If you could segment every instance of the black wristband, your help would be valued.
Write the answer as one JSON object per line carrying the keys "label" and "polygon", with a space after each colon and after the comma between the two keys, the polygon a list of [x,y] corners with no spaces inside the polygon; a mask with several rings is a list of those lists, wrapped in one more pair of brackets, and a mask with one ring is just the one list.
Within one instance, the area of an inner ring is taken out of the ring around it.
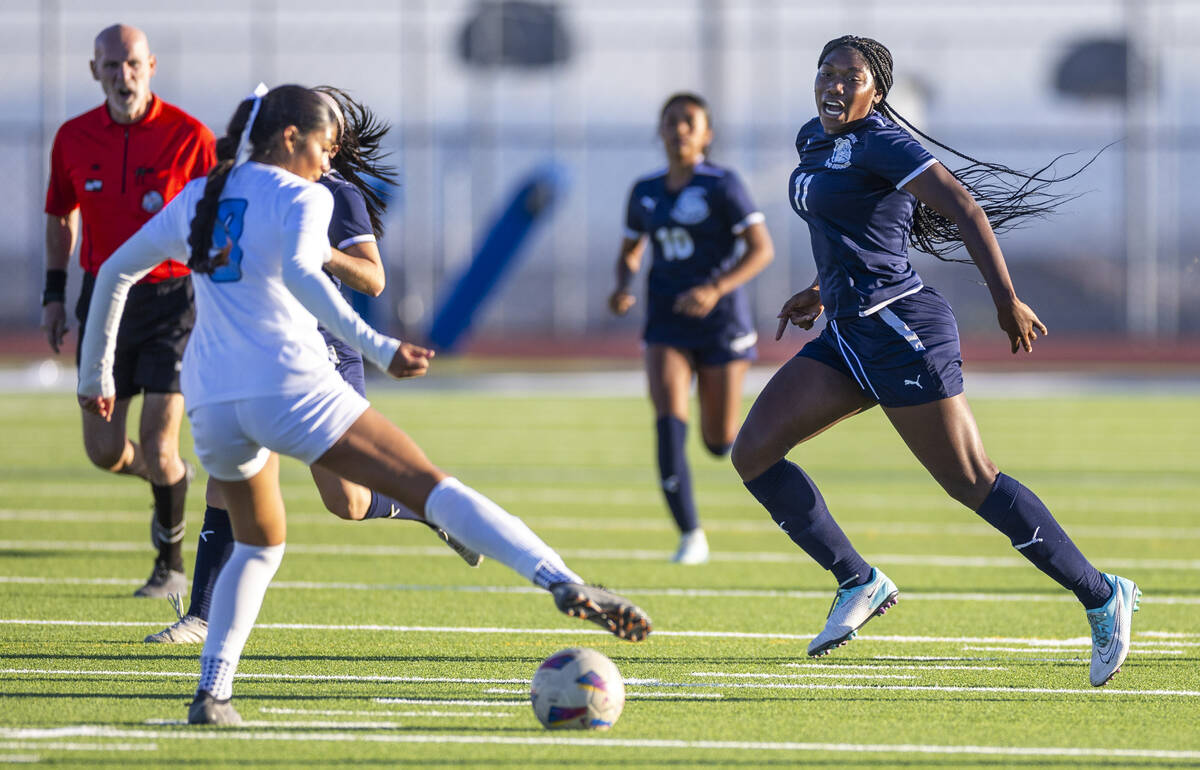
{"label": "black wristband", "polygon": [[64,269],[47,269],[42,297],[42,305],[44,306],[51,302],[65,302],[67,271]]}

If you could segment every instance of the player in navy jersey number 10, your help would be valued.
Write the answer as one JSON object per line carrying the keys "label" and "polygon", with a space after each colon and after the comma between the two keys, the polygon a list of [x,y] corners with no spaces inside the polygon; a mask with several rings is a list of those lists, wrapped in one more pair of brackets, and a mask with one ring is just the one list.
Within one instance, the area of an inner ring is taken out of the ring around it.
{"label": "player in navy jersey number 10", "polygon": [[736,432],[745,373],[756,352],[756,333],[743,285],[764,269],[773,258],[773,247],[763,219],[735,172],[708,162],[704,155],[713,137],[708,106],[698,94],[680,93],[670,96],[661,110],[659,132],[667,157],[667,168],[637,180],[628,199],[625,234],[616,267],[617,284],[609,299],[610,310],[621,316],[637,301],[629,287],[640,266],[646,242],[650,241],[653,257],[647,281],[647,305],[644,332],[646,373],[656,420],[658,460],[662,490],[682,537],[672,561],[694,565],[708,560],[708,544],[697,515],[685,452],[691,382],[696,376],[703,443],[718,458],[728,452]]}
{"label": "player in navy jersey number 10", "polygon": [[[386,204],[364,177],[373,177],[391,185],[396,183],[394,170],[382,162],[380,143],[390,126],[379,121],[371,110],[337,88],[324,86],[314,89],[325,97],[338,118],[336,142],[331,159],[331,170],[318,181],[333,194],[334,207],[328,230],[332,256],[324,271],[334,283],[377,297],[385,286],[386,276],[377,244],[377,235],[382,235]],[[212,594],[220,569],[233,552],[234,538],[227,511],[211,479],[206,490],[207,506],[196,551],[192,588],[186,612],[178,593],[169,596],[179,619],[165,629],[144,637],[147,643],[190,644],[206,641]],[[322,501],[330,512],[346,520],[380,519],[415,520],[419,518],[396,500],[347,481],[315,465],[310,470]],[[318,327],[339,374],[361,395],[365,396],[365,373],[362,355],[323,327]],[[434,526],[435,533],[471,566],[478,566],[484,558]]]}
{"label": "player in navy jersey number 10", "polygon": [[1032,350],[1033,341],[1047,330],[1031,309],[1018,299],[992,228],[1050,211],[1062,198],[1044,190],[1059,179],[975,161],[952,174],[893,120],[900,118],[885,100],[892,83],[892,57],[882,43],[849,35],[827,43],[818,60],[815,93],[818,116],[800,130],[796,144],[800,159],[788,189],[793,208],[809,226],[818,279],[782,305],[777,339],[789,322],[806,329],[824,312],[827,327],[776,373],[755,402],[735,442],[732,460],[746,486],[790,537],[838,581],[838,591],[823,631],[809,644],[808,655],[821,655],[850,640],[861,626],[896,602],[898,586],[859,555],[832,517],[812,479],[784,456],[793,448],[842,420],[879,404],[910,450],[947,492],[1005,535],[1022,555],[1081,600],[1092,628],[1091,684],[1101,686],[1116,673],[1128,653],[1131,621],[1140,593],[1132,580],[1096,571],[1035,494],[999,470],[986,453],[964,393],[957,329],[952,310],[939,293],[924,285],[906,256],[909,244],[940,256],[962,245],[984,277],[1013,353]]}

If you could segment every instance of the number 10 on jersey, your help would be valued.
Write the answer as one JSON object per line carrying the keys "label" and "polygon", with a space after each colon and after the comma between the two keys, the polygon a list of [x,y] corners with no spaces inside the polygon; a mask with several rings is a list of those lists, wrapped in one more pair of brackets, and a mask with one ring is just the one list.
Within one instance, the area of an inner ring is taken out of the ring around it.
{"label": "number 10 on jersey", "polygon": [[679,227],[664,227],[658,228],[655,232],[655,237],[661,245],[664,259],[668,261],[686,260],[694,254],[694,243],[686,229]]}

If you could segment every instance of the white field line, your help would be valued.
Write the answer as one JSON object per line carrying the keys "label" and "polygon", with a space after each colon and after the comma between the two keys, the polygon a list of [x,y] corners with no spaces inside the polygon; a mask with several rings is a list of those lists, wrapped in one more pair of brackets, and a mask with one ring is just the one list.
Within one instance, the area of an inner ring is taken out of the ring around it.
{"label": "white field line", "polygon": [[[847,532],[899,535],[998,538],[996,530],[984,523],[965,522],[957,523],[879,521],[848,521],[839,523]],[[530,526],[539,531],[675,532],[675,525],[667,519],[628,518],[556,517],[530,515],[522,517]],[[584,501],[614,505],[661,506],[661,500],[652,494],[638,495],[602,490],[551,490],[526,494],[518,489],[503,493],[489,487],[488,494],[495,497],[553,503],[574,504]],[[34,522],[40,525],[60,523],[143,524],[146,516],[139,514],[92,511],[65,511],[56,508],[30,509],[0,509],[0,521]],[[1200,539],[1200,528],[1163,526],[1110,526],[1062,523],[1073,536],[1134,540],[1138,539],[1165,540]],[[779,527],[765,517],[761,520],[709,520],[705,522],[705,531],[743,534],[776,533]],[[289,521],[296,523],[333,523],[335,517],[327,513],[288,513]],[[722,503],[710,493],[705,495],[705,501],[714,506]],[[742,496],[724,503],[748,502],[748,497]],[[887,501],[880,497],[879,504],[884,506]]]}
{"label": "white field line", "polygon": [[[464,593],[479,594],[541,595],[544,590],[533,586],[461,586],[438,584],[403,584],[274,580],[271,584],[272,590],[331,590]],[[755,598],[816,599],[827,602],[831,591],[799,590],[632,587],[620,589],[623,594],[675,598]],[[1076,603],[1075,597],[1067,593],[1040,594],[917,592],[903,591],[905,601],[1026,602]],[[130,586],[141,585],[145,580],[133,578],[91,578],[24,576],[0,576],[0,584]],[[1200,596],[1152,595],[1141,598],[1142,603],[1161,604],[1200,605]]]}
{"label": "white field line", "polygon": [[[642,692],[627,689],[625,695],[626,699],[668,697],[674,699],[720,699],[724,697],[723,693],[694,693],[682,691],[662,691]],[[528,691],[508,688],[488,688],[482,691],[487,694],[520,694]],[[698,687],[710,686],[714,685],[697,684]],[[626,681],[627,687],[630,682]]]}
{"label": "white field line", "polygon": [[259,712],[267,714],[292,715],[337,716],[402,717],[472,717],[495,718],[510,718],[514,715],[508,712],[482,711],[439,711],[435,710],[417,711],[403,711],[381,710],[377,711],[361,710],[324,710],[262,707]]}
{"label": "white field line", "polygon": [[737,751],[769,751],[803,753],[966,755],[1042,757],[1078,757],[1187,760],[1200,759],[1200,751],[1155,749],[1151,748],[1129,749],[1102,747],[1064,747],[829,743],[807,742],[695,741],[663,739],[625,739],[612,737],[568,736],[536,736],[393,734],[239,730],[235,728],[212,729],[160,730],[131,729],[100,725],[80,725],[68,727],[47,729],[16,729],[0,728],[0,735],[25,739],[81,736],[107,738],[155,740],[221,740],[348,743],[500,745],[519,746],[559,746],[595,748]]}
{"label": "white field line", "polygon": [[454,700],[399,698],[378,697],[373,699],[374,702],[382,704],[413,705],[462,706],[487,707],[503,707],[528,706],[528,700],[515,701],[469,700]]}
{"label": "white field line", "polygon": [[[1046,647],[1033,647],[1019,648],[992,646],[963,646],[964,651],[982,651],[1044,653],[1060,652],[1060,648]],[[1152,650],[1130,649],[1129,655],[1184,655],[1184,650],[1172,650],[1156,649]],[[1064,660],[1075,660],[1078,658],[1064,658]]]}
{"label": "white field line", "polygon": [[[1200,690],[1127,690],[1108,688],[1071,689],[977,686],[837,684],[810,683],[668,682],[652,679],[627,679],[627,685],[678,688],[708,688],[810,690],[895,691],[932,692],[983,692],[1016,694],[1164,696],[1189,698],[1200,697]],[[268,673],[238,673],[241,679],[330,682],[439,683],[482,684],[520,684],[528,688],[529,680],[517,678],[510,679],[363,675],[324,675]],[[0,674],[90,676],[143,678],[156,677],[193,680],[198,676],[195,672],[80,670],[28,669],[0,669]],[[484,692],[502,694],[526,693],[528,689],[493,688]]]}
{"label": "white field line", "polygon": [[52,743],[24,741],[0,741],[0,749],[5,750],[77,751],[99,751],[116,752],[139,751],[158,751],[158,745],[154,743],[111,743],[89,742],[56,742]]}
{"label": "white field line", "polygon": [[[970,568],[1029,568],[1029,562],[1018,556],[994,557],[945,555],[871,554],[872,561],[881,564],[908,566]],[[329,545],[297,543],[286,546],[289,553],[312,555],[336,555],[393,557],[418,556],[449,557],[456,555],[444,546],[405,546]],[[0,549],[22,551],[144,552],[147,548],[142,542],[98,541],[2,540]],[[667,561],[673,552],[665,550],[621,549],[562,549],[559,554],[567,558],[628,561]],[[727,552],[715,551],[710,553],[710,561],[732,563],[810,563],[808,557],[800,551],[778,552]],[[1097,560],[1110,569],[1200,570],[1200,559],[1137,559],[1105,557]]]}
{"label": "white field line", "polygon": [[809,679],[818,678],[843,680],[844,679],[873,679],[908,680],[916,679],[916,675],[873,673],[798,673],[794,674],[731,672],[691,672],[689,676],[704,677],[763,679]]}
{"label": "white field line", "polygon": [[[419,626],[407,626],[372,624],[345,624],[264,623],[254,625],[259,630],[371,631],[375,632],[428,633],[568,635],[608,635],[607,631],[582,628],[534,628]],[[1067,639],[1035,639],[1000,637],[955,637],[876,635],[859,635],[858,640],[906,643],[940,643],[963,644],[1003,643],[1053,647],[1054,649],[1077,648],[1090,649],[1091,641],[1086,637]],[[660,637],[776,639],[809,641],[814,633],[789,633],[718,631],[701,630],[693,631],[678,631],[658,630],[653,633]],[[87,627],[144,627],[161,625],[161,621],[97,621],[18,619],[0,619],[0,625],[37,625]],[[1200,647],[1200,642],[1176,641],[1138,641],[1135,646],[1142,651],[1151,648]]]}
{"label": "white field line", "polygon": [[[936,670],[988,671],[1006,671],[1009,667],[999,666],[952,665],[879,665],[831,664],[803,662],[781,663],[785,667],[838,669],[850,671],[859,671],[865,669],[905,670],[927,671]],[[931,660],[998,660],[998,658],[931,658]],[[895,660],[920,660],[922,656],[901,657],[897,656]]]}
{"label": "white field line", "polygon": [[41,762],[41,755],[31,754],[11,754],[7,755],[0,755],[0,763],[7,764],[32,764]]}

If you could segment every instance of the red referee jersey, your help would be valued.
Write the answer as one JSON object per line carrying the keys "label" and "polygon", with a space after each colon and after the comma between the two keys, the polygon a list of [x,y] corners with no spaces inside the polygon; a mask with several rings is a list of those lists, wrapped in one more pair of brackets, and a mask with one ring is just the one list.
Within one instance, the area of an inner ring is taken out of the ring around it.
{"label": "red referee jersey", "polygon": [[[81,212],[82,230],[80,261],[83,269],[94,275],[111,254],[194,178],[205,176],[215,163],[215,136],[206,126],[176,107],[153,95],[146,115],[134,124],[124,125],[112,121],[105,104],[62,124],[53,143],[50,178],[44,212],[52,216],[65,216],[78,207]],[[151,283],[188,274],[186,265],[171,259],[160,264],[142,281]]]}

